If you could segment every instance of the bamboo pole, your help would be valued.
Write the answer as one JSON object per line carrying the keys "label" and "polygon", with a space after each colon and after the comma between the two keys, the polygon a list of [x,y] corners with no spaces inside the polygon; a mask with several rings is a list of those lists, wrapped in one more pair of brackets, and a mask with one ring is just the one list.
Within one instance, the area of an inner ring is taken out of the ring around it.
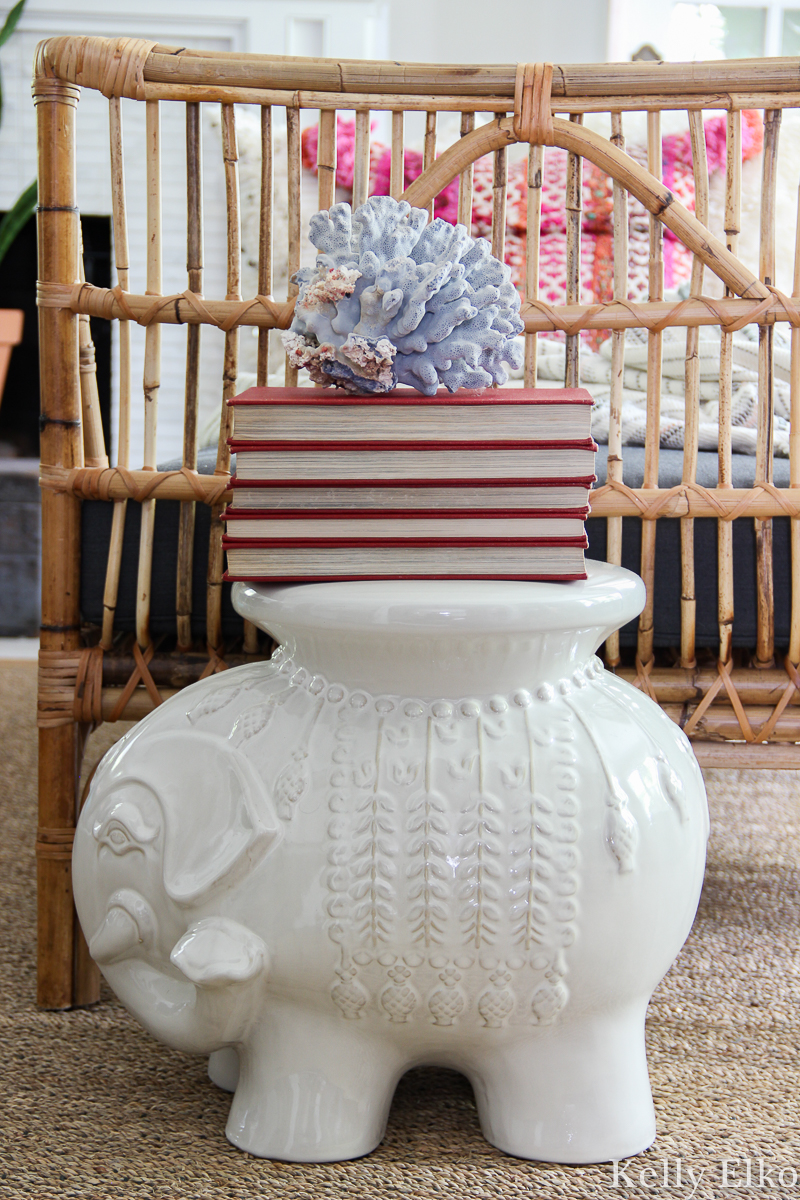
{"label": "bamboo pole", "polygon": [[[333,59],[193,50],[181,47],[155,45],[140,61],[141,84],[204,85],[212,78],[217,87],[263,88],[266,81],[293,93],[306,88],[348,94],[393,92],[406,98],[421,92],[465,97],[491,95],[508,97],[515,95],[516,63],[485,66],[433,63]],[[642,98],[657,94],[668,97],[684,91],[692,97],[712,92],[737,95],[743,82],[769,93],[798,91],[796,59],[790,57],[683,63],[646,62],[554,65],[551,95],[567,104],[570,97],[597,97],[609,109],[608,99],[614,97],[614,109],[621,109],[617,97],[636,97],[641,107]],[[119,52],[118,39],[67,36],[50,38],[38,51],[37,68],[40,74],[53,74],[69,82],[91,86],[112,66]]]}
{"label": "bamboo pole", "polygon": [[353,210],[366,202],[369,191],[370,155],[370,112],[367,107],[356,110],[355,120],[354,168],[353,177]]}
{"label": "bamboo pole", "polygon": [[[129,255],[126,208],[122,122],[120,99],[113,96],[109,101],[109,117],[113,237],[117,285],[126,292],[129,286]],[[122,556],[127,501],[123,500],[114,504],[104,591],[102,629],[100,643],[104,650],[110,649],[113,643],[114,624]],[[130,321],[119,318],[119,406],[117,463],[124,468],[129,468],[130,452],[131,396],[132,391]]]}
{"label": "bamboo pole", "polygon": [[[116,720],[129,721],[139,721],[153,711],[155,707],[153,700],[146,688],[136,688],[131,695],[124,709],[115,717],[116,709],[124,690],[122,687],[104,687],[102,691],[101,706],[103,721],[110,721],[114,716]],[[159,687],[159,692],[164,702],[178,695],[182,689]]]}
{"label": "bamboo pole", "polygon": [[[264,105],[261,110],[261,174],[259,235],[258,294],[270,296],[272,291],[272,192],[273,176],[272,153],[272,108]],[[268,384],[269,330],[259,330],[258,337],[257,370],[257,386],[263,387]],[[258,652],[258,629],[253,623],[245,619],[243,623],[244,650],[249,654]]]}
{"label": "bamboo pole", "polygon": [[[72,724],[39,730],[39,793],[37,855],[38,928],[37,933],[38,980],[37,999],[40,1006],[53,1009],[66,1008],[80,1000],[73,971],[76,943],[71,886],[71,854],[59,851],[58,831],[74,828],[76,816],[78,725]],[[61,81],[39,77],[33,81],[38,130],[38,278],[68,284],[78,278],[79,217],[76,209],[74,141],[75,113],[79,92]],[[41,403],[41,463],[70,469],[83,467],[77,316],[65,310],[39,311],[39,348]],[[42,493],[42,580],[40,645],[43,650],[77,650],[80,645],[80,509],[78,500],[70,494]]]}
{"label": "bamboo pole", "polygon": [[[148,665],[151,676],[159,692],[163,688],[179,689],[199,681],[207,673],[208,663],[206,655],[195,650],[185,655],[155,654]],[[137,669],[137,662],[132,654],[116,650],[103,658],[102,682],[104,690],[110,687],[124,688],[133,672]],[[64,679],[63,702],[71,708],[74,697],[74,686],[75,674],[72,679]],[[249,661],[249,655],[234,651],[225,657],[229,667],[244,665]],[[768,682],[758,693],[752,693],[759,698],[755,702],[767,703],[770,693]],[[695,691],[689,698],[698,698]]]}
{"label": "bamboo pole", "polygon": [[[690,668],[655,666],[647,678],[660,704],[698,704],[711,689],[719,687],[719,675],[716,665]],[[735,689],[744,706],[766,706],[771,709],[780,701],[786,688],[788,679],[786,672],[780,668],[759,669],[752,667],[732,667],[730,677]],[[724,688],[710,705],[714,712],[721,709],[732,710]],[[636,670],[629,667],[620,667],[615,673],[632,684],[636,679]],[[796,713],[800,710],[800,693],[795,692],[788,703],[788,709]]]}
{"label": "bamboo pole", "polygon": [[[157,102],[146,102],[147,181],[147,295],[160,297],[162,288],[162,236],[160,134],[160,114]],[[160,386],[161,330],[160,324],[151,324],[146,329],[143,385],[144,397],[144,470],[155,470],[157,458],[156,440],[158,395]],[[136,609],[136,637],[141,648],[145,649],[151,641],[149,627],[155,511],[155,499],[142,502],[141,516]]]}
{"label": "bamboo pole", "polygon": [[763,492],[757,487],[753,489],[732,488],[723,490],[708,488],[687,489],[682,484],[670,489],[650,488],[630,489],[630,496],[604,486],[591,493],[592,516],[601,517],[617,516],[641,518],[648,509],[653,518],[717,518],[726,523],[740,517],[750,517],[764,520],[780,516],[800,516],[800,488],[780,488],[779,499],[774,499],[770,492]]}
{"label": "bamboo pole", "polygon": [[318,211],[328,210],[335,203],[336,173],[336,127],[337,115],[335,110],[324,110],[319,113],[317,158],[318,184]]}
{"label": "bamboo pole", "polygon": [[[625,332],[618,330],[611,333],[612,347],[607,470],[607,478],[612,481],[621,481],[623,476],[622,442],[622,403],[624,368]],[[627,299],[628,281],[628,220],[627,191],[615,181],[613,187],[614,299]],[[607,522],[607,562],[620,566],[622,552],[622,517],[610,517]],[[615,668],[620,660],[619,632],[615,631],[606,639],[605,654],[608,665]],[[614,111],[611,115],[611,140],[616,147],[624,152],[625,144],[621,114]]]}
{"label": "bamboo pole", "polygon": [[744,769],[769,768],[775,770],[800,768],[800,748],[790,744],[751,744],[723,742],[700,742],[693,740],[692,747],[701,768]]}
{"label": "bamboo pole", "polygon": [[[235,302],[240,299],[241,275],[241,255],[238,162],[234,107],[226,105],[221,108],[222,128],[222,147],[226,189],[227,237],[227,299]],[[212,506],[208,564],[206,622],[208,651],[210,655],[218,655],[222,649],[222,578],[224,570],[222,504],[218,503]],[[229,475],[231,454],[228,442],[232,432],[233,408],[226,402],[234,396],[238,365],[238,326],[234,327],[225,334],[221,419],[215,471],[216,477]]]}
{"label": "bamboo pole", "polygon": [[233,492],[228,486],[230,478],[211,475],[200,475],[189,478],[179,470],[161,472],[112,468],[96,470],[84,468],[72,469],[42,463],[40,467],[40,486],[45,492],[66,493],[84,499],[99,499],[113,502],[131,498],[141,501],[151,498],[177,500],[197,499],[209,504],[232,500]]}
{"label": "bamboo pole", "polygon": [[[726,121],[726,176],[724,221],[726,246],[733,255],[737,253],[740,228],[741,190],[741,115],[728,114]],[[728,522],[718,521],[718,620],[720,641],[719,656],[724,665],[729,662],[732,652],[732,638],[734,615],[734,598],[732,528]],[[732,485],[731,435],[732,419],[732,335],[720,330],[720,383],[718,461],[718,489],[729,489]]]}
{"label": "bamboo pole", "polygon": [[400,198],[404,190],[404,111],[392,111],[391,152],[390,183],[390,196],[396,199]]}
{"label": "bamboo pole", "polygon": [[[336,127],[337,115],[335,110],[319,112],[317,165],[318,171],[318,211],[327,211],[333,206],[335,198],[337,150],[336,139]],[[255,634],[255,626],[248,630],[249,623],[245,624],[247,636],[251,645]],[[316,383],[316,387],[322,386]]]}
{"label": "bamboo pole", "polygon": [[[272,256],[273,166],[272,109],[266,105],[261,108],[261,176],[259,230],[258,293],[265,296],[272,296]],[[268,384],[269,364],[269,329],[259,329],[257,357],[257,385],[262,388]]]}
{"label": "bamboo pole", "polygon": [[[730,755],[745,749],[736,713],[730,705],[714,704],[706,712],[693,731],[692,745],[699,758],[701,749],[716,745]],[[752,743],[746,748],[756,753],[759,749],[765,753],[754,765],[765,767],[790,765],[781,761],[781,754],[773,752],[782,748],[791,749],[797,757],[794,766],[800,767],[800,715],[796,706],[790,705],[786,709],[771,736],[775,740],[768,745],[764,743]],[[153,710],[153,701],[146,689],[136,689],[119,718],[123,720],[139,720]],[[679,703],[665,698],[663,691],[655,688],[656,694],[663,709],[676,723],[684,724],[697,708],[697,702]],[[754,732],[768,720],[773,710],[771,702],[759,702],[755,697],[742,704]],[[107,720],[112,715],[122,693],[123,687],[104,686],[101,699],[103,719]],[[178,694],[181,689],[159,685],[160,695],[166,700]],[[629,669],[622,669],[616,672],[623,679],[635,681],[635,673]],[[730,767],[732,761],[721,758],[714,765]],[[749,681],[745,678],[742,682],[747,694]],[[742,671],[743,676],[751,675],[751,671]],[[786,686],[786,678],[784,674],[782,687]],[[668,691],[677,691],[673,686]]]}
{"label": "bamboo pole", "polygon": [[[105,446],[97,383],[95,348],[92,339],[89,316],[82,314],[79,318],[79,362],[84,449],[84,460],[87,466],[101,467],[109,464]],[[79,268],[81,281],[85,281],[83,242],[81,230],[79,250]]]}
{"label": "bamboo pole", "polygon": [[[775,742],[746,744],[741,741],[741,733],[733,708],[711,707],[697,725],[703,736],[694,731],[691,745],[701,767],[735,767],[800,768],[800,717],[794,713],[783,714],[774,734]],[[155,707],[148,690],[136,689],[118,719],[124,721],[139,721]],[[103,688],[102,703],[103,720],[110,720],[122,694],[122,688]],[[660,702],[665,713],[677,724],[686,721],[696,706]],[[752,726],[757,727],[770,717],[771,707],[754,705],[744,707]],[[179,695],[181,689],[160,687],[160,693],[165,701]],[[618,671],[620,678],[634,678],[634,673]],[[786,754],[794,756],[787,760]]]}
{"label": "bamboo pole", "polygon": [[[698,703],[713,688],[719,688],[719,675],[715,664],[690,668],[655,666],[648,678],[659,701],[663,703]],[[774,706],[781,700],[789,678],[783,668],[760,669],[749,667],[732,668],[731,679],[744,705]],[[205,655],[192,653],[185,656],[155,655],[148,666],[157,688],[178,688],[199,681],[207,667]],[[132,654],[115,651],[103,657],[103,687],[124,687],[137,665]],[[636,681],[636,671],[631,667],[620,667],[615,674],[631,683]],[[247,654],[232,652],[226,659],[231,666],[247,663]],[[713,707],[731,707],[724,689],[714,698]],[[788,710],[800,712],[800,692],[795,691],[788,701]],[[64,692],[64,699],[71,706],[74,694],[74,674]]]}
{"label": "bamboo pole", "polygon": [[[623,330],[659,322],[666,328],[734,323],[740,326],[754,320],[772,323],[790,321],[781,298],[770,296],[764,300],[694,298],[679,302],[670,301],[562,305],[550,306],[541,304],[537,307],[522,301],[521,313],[526,332],[545,332],[578,326],[583,330]],[[153,312],[153,298],[143,294],[127,293],[123,304],[112,290],[85,284],[64,285],[43,280],[38,286],[38,307],[63,308],[109,319],[121,319],[128,315],[146,323],[175,324],[206,324],[219,327],[235,312],[238,324],[263,328],[288,328],[292,321],[293,303],[271,303],[266,307],[256,296],[243,304],[220,300],[203,300],[201,305],[189,302],[182,292],[162,298]]]}
{"label": "bamboo pole", "polygon": [[[406,111],[508,112],[509,96],[490,94],[472,97],[441,93],[350,93],[299,89],[295,90],[234,86],[145,83],[145,99],[187,103],[204,101],[217,103],[270,105],[296,110],[334,108],[346,111],[356,111],[368,107],[376,111],[392,111],[401,106]],[[697,93],[650,93],[635,95],[589,97],[577,95],[555,99],[551,110],[564,114],[608,113],[612,101],[615,112],[714,111],[728,112],[749,109],[791,108],[800,106],[800,92],[740,91],[709,91]]]}
{"label": "bamboo pole", "polygon": [[[697,253],[731,290],[745,298],[770,299],[769,289],[690,213],[657,177],[622,152],[607,139],[575,122],[553,118],[553,144],[589,160],[621,184],[684,243],[693,253]],[[452,179],[478,158],[516,140],[511,118],[503,118],[483,125],[466,134],[439,157],[429,171],[415,180],[406,190],[403,198],[412,205],[422,207]],[[650,113],[647,121],[658,121],[658,114]]]}
{"label": "bamboo pole", "polygon": [[[440,186],[427,189],[429,196],[421,202],[421,206],[427,204],[455,175],[459,174],[458,213],[458,222],[466,227],[467,231],[471,233],[472,223],[473,161],[471,157],[469,162],[464,166],[443,178]],[[460,136],[462,140],[466,138],[475,131],[475,112],[463,112],[461,117]],[[436,172],[437,163],[428,171],[431,176]],[[413,207],[416,202],[409,200]],[[406,192],[405,198],[409,199]]]}
{"label": "bamboo pole", "polygon": [[[781,117],[781,110],[773,110],[764,114],[764,140],[760,227],[760,274],[766,284],[775,284],[775,202],[778,140]],[[773,483],[773,327],[761,323],[759,330],[758,391],[758,416],[756,458],[756,482]],[[774,655],[773,533],[771,521],[756,523],[757,621],[756,664],[762,666],[772,662]]]}
{"label": "bamboo pole", "polygon": [[[795,488],[800,486],[800,328],[792,327],[791,334],[790,382],[790,487]],[[792,580],[790,634],[788,657],[796,667],[800,662],[800,520],[794,517],[791,521],[791,574]],[[798,192],[793,285],[792,296],[800,299],[800,186]]]}
{"label": "bamboo pole", "polygon": [[[650,330],[648,335],[647,382],[647,408],[645,441],[644,488],[657,488],[660,441],[661,367],[663,333]],[[647,665],[653,658],[656,521],[646,520],[642,524],[641,553],[641,575],[646,587],[646,602],[639,621],[637,652],[642,664]],[[650,229],[649,298],[657,301],[663,299],[663,226],[651,213]],[[647,145],[648,153],[648,168],[651,175],[660,180],[662,168],[662,156],[660,114],[650,112],[647,119],[648,129]]]}
{"label": "bamboo pole", "polygon": [[88,466],[108,466],[108,457],[105,450],[97,384],[95,350],[90,329],[90,320],[88,316],[79,316],[80,377],[81,381],[82,413],[85,436],[85,457]]}
{"label": "bamboo pole", "polygon": [[[685,431],[682,480],[685,484],[693,484],[696,480],[699,430],[699,390],[700,376],[698,350],[699,346],[698,328],[687,328],[685,372]],[[693,667],[695,660],[696,603],[695,574],[694,525],[692,517],[681,520],[681,567],[682,583],[681,606],[681,639],[680,666]],[[691,141],[695,192],[695,215],[704,224],[708,224],[708,173],[705,137],[702,114],[691,111],[688,115]],[[702,262],[695,256],[693,260],[690,291],[692,295],[702,295],[704,268]]]}
{"label": "bamboo pole", "polygon": [[[709,739],[726,739],[738,740],[742,739],[742,733],[736,713],[731,706],[713,705],[707,709],[693,730],[693,737],[701,741]],[[800,742],[800,713],[795,709],[787,708],[769,736],[771,742]],[[748,705],[743,707],[754,733],[769,719],[773,711],[770,706]],[[689,721],[697,705],[687,705],[685,719]],[[800,754],[800,746],[795,747]]]}
{"label": "bamboo pole", "polygon": [[[421,90],[468,96],[488,92],[496,95],[513,96],[517,64],[487,66],[371,61],[278,56],[192,51],[157,46],[148,58],[144,70],[145,81],[199,83],[213,77],[218,84],[261,86],[266,78],[290,90],[314,87],[331,91],[412,94]],[[557,98],[577,95],[605,97],[645,95],[683,90],[691,94],[713,90],[736,93],[745,78],[766,91],[796,91],[798,85],[796,59],[785,58],[679,63],[646,62],[554,65],[552,95]]]}
{"label": "bamboo pole", "polygon": [[[539,145],[529,145],[528,152],[527,183],[526,273],[525,278],[525,302],[538,300],[541,208],[543,165],[543,147]],[[525,332],[525,345],[524,383],[527,388],[535,388],[537,375],[537,334]]]}
{"label": "bamboo pole", "polygon": [[[566,301],[567,305],[580,303],[581,228],[582,210],[582,161],[579,154],[569,151],[567,166],[566,201]],[[576,388],[580,386],[580,334],[568,334],[566,338],[565,367],[565,387]],[[569,118],[572,123],[581,123],[581,116]]]}
{"label": "bamboo pole", "polygon": [[[617,492],[608,484],[591,493],[592,514],[599,517],[628,516],[641,517],[646,510],[652,519],[664,517],[680,518],[685,516],[728,519],[745,516],[765,519],[775,516],[800,516],[800,488],[781,488],[776,498],[771,492],[756,488],[720,490],[697,487],[692,490],[680,484],[671,489],[639,488]],[[69,493],[79,498],[113,500],[150,497],[178,500],[203,497],[210,504],[233,499],[233,491],[226,487],[227,477],[199,476],[189,481],[179,470],[166,472],[128,471],[119,474],[116,469],[72,471],[66,468],[43,465],[40,470],[40,480],[43,490]]]}
{"label": "bamboo pole", "polygon": [[[299,291],[299,286],[293,278],[300,265],[301,223],[301,151],[299,111],[286,109],[287,137],[288,211],[288,274],[289,280],[287,294],[289,300],[295,299]],[[291,365],[287,355],[285,370],[285,385],[289,387],[297,385],[298,369]]]}
{"label": "bamboo pole", "polygon": [[[679,668],[654,668],[649,678],[658,701],[665,709],[676,708],[686,718],[718,679],[718,671],[706,668],[700,671],[685,671]],[[732,671],[732,681],[756,729],[769,715],[785,689],[787,681],[786,673],[777,669],[765,670],[745,668]],[[189,682],[196,682],[201,673],[199,666],[190,663],[186,678],[174,679],[167,660],[153,658],[151,668],[155,682],[164,700],[175,694]],[[108,719],[123,690],[123,680],[129,676],[133,667],[132,659],[125,659],[116,664],[112,658],[110,663],[112,679],[102,687],[102,707],[104,719]],[[734,730],[733,737],[739,737],[732,723],[736,719],[730,704],[714,702],[707,711],[711,714],[705,727],[715,733],[722,728]],[[139,719],[153,708],[152,700],[146,689],[136,689],[119,720]],[[796,696],[787,707],[779,725],[789,718],[789,733],[800,720],[800,702]],[[622,667],[616,671],[617,676],[632,683],[637,679],[634,669]],[[231,665],[240,665],[248,660],[246,655],[231,655]],[[125,663],[129,664],[125,675]]]}
{"label": "bamboo pole", "polygon": [[[202,294],[203,285],[202,174],[201,139],[201,110],[198,104],[186,105],[187,207],[187,256],[188,290]],[[192,603],[193,548],[196,510],[194,500],[182,502],[180,508],[176,589],[177,648],[185,652],[192,644],[191,623]],[[182,464],[190,470],[196,470],[199,391],[200,326],[188,326],[187,331],[183,451]]]}
{"label": "bamboo pole", "polygon": [[[437,112],[427,112],[425,129],[423,155],[423,173],[431,167],[436,156],[437,122]],[[429,223],[434,219],[435,198],[432,196],[427,207]]]}
{"label": "bamboo pole", "polygon": [[503,263],[504,257],[506,226],[506,212],[508,177],[507,152],[505,147],[501,147],[494,152],[493,178],[492,234],[491,238],[492,252],[494,257]]}

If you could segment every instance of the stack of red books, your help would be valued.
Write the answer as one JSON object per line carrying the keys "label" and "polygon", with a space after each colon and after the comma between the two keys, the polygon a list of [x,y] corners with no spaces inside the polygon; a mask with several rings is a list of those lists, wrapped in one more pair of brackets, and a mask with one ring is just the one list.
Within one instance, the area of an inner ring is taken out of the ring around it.
{"label": "stack of red books", "polygon": [[234,408],[234,501],[225,511],[228,579],[271,581],[452,578],[563,580],[584,578],[585,523],[596,448],[590,436],[592,399],[584,389],[521,389],[445,392],[430,398],[408,388],[375,397],[356,397],[334,389],[252,388],[230,402]]}

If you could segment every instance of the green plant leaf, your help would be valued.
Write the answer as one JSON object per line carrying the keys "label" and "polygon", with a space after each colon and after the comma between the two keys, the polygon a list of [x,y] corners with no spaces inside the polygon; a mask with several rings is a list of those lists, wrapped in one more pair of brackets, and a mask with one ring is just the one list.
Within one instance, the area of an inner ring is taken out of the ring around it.
{"label": "green plant leaf", "polygon": [[14,31],[20,19],[27,0],[19,0],[8,13],[0,31],[0,48],[8,40]]}
{"label": "green plant leaf", "polygon": [[[0,48],[6,42],[14,31],[18,23],[21,16],[27,0],[19,0],[8,13],[0,31]],[[0,75],[0,120],[2,119],[3,97],[2,80]]]}
{"label": "green plant leaf", "polygon": [[25,6],[27,0],[19,0],[7,14],[5,21],[0,32],[0,46],[1,48],[10,37],[14,31],[19,21]]}
{"label": "green plant leaf", "polygon": [[19,232],[36,210],[37,202],[37,182],[35,179],[21,194],[12,207],[5,215],[0,222],[0,263]]}

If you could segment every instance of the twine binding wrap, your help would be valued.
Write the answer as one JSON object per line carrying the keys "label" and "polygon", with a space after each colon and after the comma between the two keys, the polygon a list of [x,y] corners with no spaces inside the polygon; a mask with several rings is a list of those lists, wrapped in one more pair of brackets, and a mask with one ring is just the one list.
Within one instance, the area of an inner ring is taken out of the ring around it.
{"label": "twine binding wrap", "polygon": [[125,97],[141,101],[145,99],[144,69],[147,59],[157,43],[136,38],[62,37],[49,38],[38,45],[34,62],[34,91],[39,92],[43,79],[56,79],[99,91],[106,97]]}
{"label": "twine binding wrap", "polygon": [[194,500],[213,506],[228,497],[230,474],[202,475],[187,466],[169,471],[145,470],[131,470],[121,467],[95,467],[69,468],[40,464],[39,486],[49,491],[74,495],[80,499],[110,501],[122,499],[133,499],[140,503],[152,498]]}
{"label": "twine binding wrap", "polygon": [[[51,729],[76,723],[98,727],[103,721],[103,648],[99,645],[81,650],[39,650],[37,724],[40,729]],[[147,691],[155,708],[164,701],[148,667],[156,649],[152,642],[143,653],[138,644],[134,642],[133,651],[135,667],[108,718],[112,723],[121,718],[134,691],[141,682]],[[215,670],[225,669],[220,659],[215,655],[213,666]]]}
{"label": "twine binding wrap", "polygon": [[514,101],[513,132],[517,141],[538,145],[552,146],[554,142],[551,106],[551,92],[554,66],[550,63],[519,63],[516,72]]}
{"label": "twine binding wrap", "polygon": [[[785,321],[800,329],[800,303],[773,286],[766,285],[769,295],[753,300],[733,298],[719,300],[706,296],[693,296],[668,306],[665,302],[636,302],[621,298],[590,305],[561,306],[561,312],[541,299],[523,301],[520,311],[529,333],[557,331],[573,336],[584,331],[643,327],[656,334],[670,327],[718,324],[724,334],[733,334],[749,324]],[[238,325],[285,329],[291,325],[296,299],[281,303],[261,294],[250,299],[207,301],[190,290],[160,297],[124,292],[118,285],[109,289],[86,283],[64,284],[42,281],[37,284],[37,307],[67,309],[75,313],[101,318],[128,320],[145,327],[155,322],[173,324],[208,324],[226,333]]]}
{"label": "twine binding wrap", "polygon": [[37,836],[35,846],[35,853],[38,860],[42,859],[71,862],[75,829],[71,827],[57,827],[46,828],[40,826],[37,830]]}
{"label": "twine binding wrap", "polygon": [[288,329],[294,315],[295,298],[283,303],[276,302],[272,297],[259,294],[251,299],[215,301],[209,306],[200,295],[187,289],[180,293],[153,298],[151,294],[138,295],[126,292],[118,285],[111,289],[101,288],[88,283],[64,284],[41,281],[37,285],[37,307],[67,309],[73,312],[102,318],[128,320],[146,328],[153,323],[209,324],[226,333],[241,324],[260,325],[267,328]]}

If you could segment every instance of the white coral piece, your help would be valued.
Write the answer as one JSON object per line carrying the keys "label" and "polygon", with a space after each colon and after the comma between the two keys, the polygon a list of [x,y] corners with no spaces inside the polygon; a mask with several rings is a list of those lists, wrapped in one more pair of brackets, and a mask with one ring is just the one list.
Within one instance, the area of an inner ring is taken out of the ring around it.
{"label": "white coral piece", "polygon": [[507,382],[506,366],[519,370],[522,357],[521,344],[514,339],[522,330],[519,295],[511,281],[510,269],[492,256],[486,239],[473,239],[463,225],[452,225],[438,218],[428,225],[426,212],[389,197],[372,197],[353,213],[345,202],[313,216],[310,223],[310,240],[317,249],[316,269],[306,268],[296,274],[300,289],[292,326],[281,336],[292,365],[307,368],[314,382],[339,386],[350,392],[383,393],[402,383],[432,396],[443,383],[451,393],[461,387],[480,388]]}

